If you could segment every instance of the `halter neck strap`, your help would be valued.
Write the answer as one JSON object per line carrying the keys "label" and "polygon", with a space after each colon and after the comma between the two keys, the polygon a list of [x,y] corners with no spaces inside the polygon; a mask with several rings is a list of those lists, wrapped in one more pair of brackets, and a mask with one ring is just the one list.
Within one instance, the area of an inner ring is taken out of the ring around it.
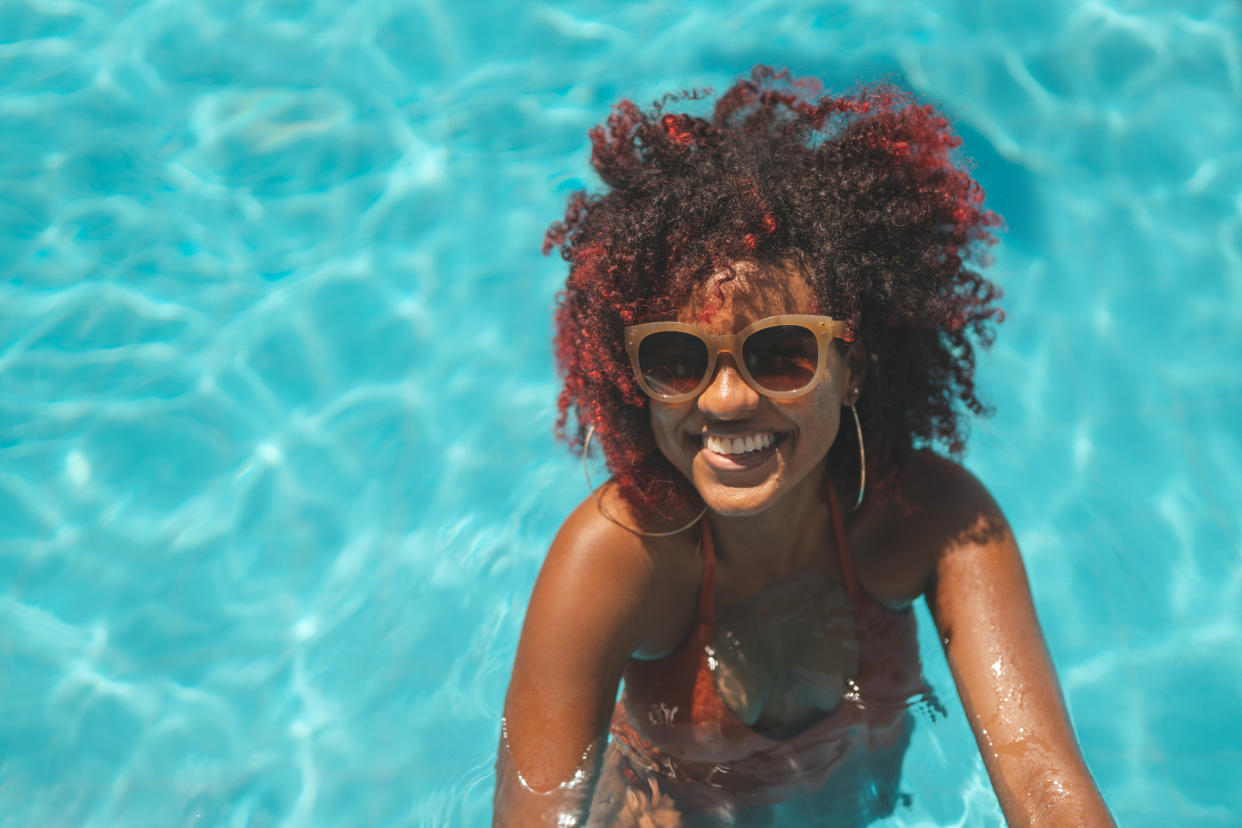
{"label": "halter neck strap", "polygon": [[[700,524],[700,546],[703,556],[703,570],[699,591],[697,617],[698,623],[713,626],[715,622],[714,603],[714,578],[715,560],[714,543],[709,521],[703,520]],[[856,606],[863,597],[863,592],[857,579],[848,547],[841,510],[834,487],[829,482],[829,503],[837,551],[848,595]]]}
{"label": "halter neck strap", "polygon": [[709,521],[703,520],[701,524],[700,543],[704,559],[704,567],[700,585],[700,591],[698,599],[698,623],[714,626],[715,619],[714,612],[714,545]]}

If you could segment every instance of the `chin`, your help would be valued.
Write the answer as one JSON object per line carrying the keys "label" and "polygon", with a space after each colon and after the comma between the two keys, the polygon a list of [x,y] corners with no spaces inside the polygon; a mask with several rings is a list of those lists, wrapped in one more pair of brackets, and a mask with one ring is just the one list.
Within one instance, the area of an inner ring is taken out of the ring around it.
{"label": "chin", "polygon": [[725,485],[716,480],[695,482],[697,489],[705,504],[713,513],[727,517],[746,517],[759,514],[770,508],[780,499],[783,491],[776,481],[766,481],[758,486],[736,487]]}

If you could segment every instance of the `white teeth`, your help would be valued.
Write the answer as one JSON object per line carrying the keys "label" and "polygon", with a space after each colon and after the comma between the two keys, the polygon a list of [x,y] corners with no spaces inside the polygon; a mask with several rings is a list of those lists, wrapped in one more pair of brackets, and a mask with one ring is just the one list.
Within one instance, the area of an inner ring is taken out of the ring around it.
{"label": "white teeth", "polygon": [[774,443],[774,434],[768,432],[764,432],[741,437],[723,437],[709,434],[704,436],[704,447],[715,453],[727,455],[745,453],[765,449]]}

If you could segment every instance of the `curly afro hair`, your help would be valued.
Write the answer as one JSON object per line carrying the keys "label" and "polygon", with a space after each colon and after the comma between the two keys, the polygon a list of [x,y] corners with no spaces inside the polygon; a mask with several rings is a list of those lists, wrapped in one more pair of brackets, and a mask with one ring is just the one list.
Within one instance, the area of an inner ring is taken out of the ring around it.
{"label": "curly afro hair", "polygon": [[[623,326],[673,317],[694,288],[712,274],[739,261],[800,262],[823,313],[848,321],[872,359],[858,408],[867,442],[868,474],[882,492],[900,492],[901,470],[916,450],[932,446],[957,456],[965,448],[964,410],[985,413],[974,387],[975,343],[990,344],[1003,313],[995,306],[1000,291],[978,273],[1001,219],[983,208],[983,191],[953,155],[960,142],[944,116],[891,83],[865,86],[837,97],[824,93],[822,83],[759,65],[718,99],[709,118],[668,111],[670,103],[705,98],[710,89],[667,95],[646,111],[623,99],[604,124],[591,130],[592,163],[607,188],[599,194],[572,193],[564,219],[550,225],[542,252],[557,248],[571,267],[565,291],[557,297],[555,351],[563,382],[556,433],[580,451],[590,425],[624,498],[637,509],[664,513],[699,501],[691,484],[664,458],[654,442],[645,397],[632,375],[623,344]],[[857,480],[857,444],[852,429],[842,428],[830,454],[829,470]],[[576,422],[573,431],[565,428],[572,408]]]}

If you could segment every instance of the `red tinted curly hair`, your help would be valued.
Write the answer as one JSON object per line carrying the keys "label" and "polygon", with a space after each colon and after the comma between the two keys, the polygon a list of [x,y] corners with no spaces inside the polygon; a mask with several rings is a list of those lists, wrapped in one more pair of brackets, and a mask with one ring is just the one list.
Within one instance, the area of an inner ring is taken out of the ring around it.
{"label": "red tinted curly hair", "polygon": [[[719,98],[709,118],[666,111],[675,102],[703,98],[709,89],[666,96],[646,111],[623,99],[604,124],[591,130],[592,163],[607,188],[599,194],[572,193],[565,217],[548,228],[542,251],[557,248],[571,267],[565,291],[557,298],[555,350],[564,385],[559,400],[558,434],[580,451],[589,424],[625,499],[636,508],[667,513],[670,505],[698,502],[692,486],[659,452],[649,424],[648,400],[635,382],[623,346],[623,326],[674,317],[694,286],[722,268],[743,260],[802,262],[821,312],[849,322],[872,358],[858,408],[867,442],[868,474],[886,490],[899,483],[904,462],[920,447],[937,447],[959,455],[966,444],[962,412],[985,413],[974,387],[975,343],[991,344],[993,321],[1003,320],[997,288],[976,271],[1001,219],[983,208],[983,191],[953,155],[960,142],[943,115],[892,84],[871,84],[835,98],[817,82],[758,66]],[[842,428],[830,454],[829,468],[856,480],[858,448],[852,429]],[[565,427],[572,409],[577,420],[572,433]]]}

